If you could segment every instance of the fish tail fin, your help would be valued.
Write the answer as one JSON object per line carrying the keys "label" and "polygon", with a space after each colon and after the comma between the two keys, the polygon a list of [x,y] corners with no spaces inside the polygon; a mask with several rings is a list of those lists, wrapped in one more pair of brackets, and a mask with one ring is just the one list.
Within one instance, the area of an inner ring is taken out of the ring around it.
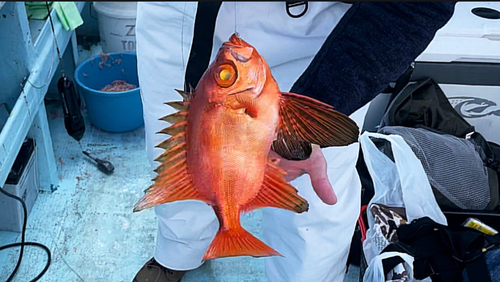
{"label": "fish tail fin", "polygon": [[280,256],[282,255],[273,249],[241,227],[237,228],[224,230],[220,229],[204,255],[203,260],[208,260],[222,257],[241,256],[248,256],[259,257],[276,255]]}

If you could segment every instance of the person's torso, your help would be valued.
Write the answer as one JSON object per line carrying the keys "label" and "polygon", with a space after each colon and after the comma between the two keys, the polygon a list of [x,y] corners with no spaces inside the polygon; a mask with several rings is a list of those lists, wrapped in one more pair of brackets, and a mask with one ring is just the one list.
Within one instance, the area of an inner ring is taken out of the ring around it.
{"label": "person's torso", "polygon": [[[326,38],[337,24],[352,4],[337,2],[308,2],[307,10],[303,16],[296,18],[291,17],[287,12],[286,2],[222,2],[216,21],[213,43],[212,54],[210,60],[212,62],[219,48],[235,31],[246,41],[253,45],[269,64],[274,77],[283,91],[289,91],[293,84],[309,64],[324,42]],[[306,7],[302,5],[289,10],[294,14],[298,14]]]}

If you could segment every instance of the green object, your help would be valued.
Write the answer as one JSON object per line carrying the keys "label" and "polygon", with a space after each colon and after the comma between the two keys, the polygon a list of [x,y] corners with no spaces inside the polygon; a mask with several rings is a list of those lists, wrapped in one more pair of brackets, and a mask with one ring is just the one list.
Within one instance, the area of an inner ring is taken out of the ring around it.
{"label": "green object", "polygon": [[55,9],[59,19],[63,27],[66,31],[75,29],[79,26],[83,24],[83,20],[81,16],[75,3],[73,2],[53,2],[53,8]]}
{"label": "green object", "polygon": [[[25,7],[28,19],[43,20],[47,18],[48,14],[46,3],[45,1],[40,1],[34,2],[36,1],[30,1],[32,2],[27,1],[26,3],[25,1]],[[49,9],[52,9],[52,1],[48,2],[49,6]]]}
{"label": "green object", "polygon": [[[51,1],[48,2],[50,10],[55,9],[59,19],[65,31],[76,29],[79,26],[83,24],[83,20],[79,12],[75,2],[55,2]],[[41,20],[45,20],[48,16],[47,3],[46,1],[26,1],[25,4],[26,12],[29,19]]]}

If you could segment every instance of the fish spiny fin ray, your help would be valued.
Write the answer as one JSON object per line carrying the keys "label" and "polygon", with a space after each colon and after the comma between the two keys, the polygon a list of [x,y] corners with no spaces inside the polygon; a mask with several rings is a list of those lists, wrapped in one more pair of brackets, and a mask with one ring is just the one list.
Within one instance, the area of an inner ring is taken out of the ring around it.
{"label": "fish spiny fin ray", "polygon": [[174,90],[181,95],[184,101],[190,101],[194,94],[194,90],[191,86],[189,92],[177,89]]}
{"label": "fish spiny fin ray", "polygon": [[187,117],[188,111],[186,110],[182,110],[166,116],[165,116],[159,119],[173,124],[174,124],[181,121],[185,121]]}
{"label": "fish spiny fin ray", "polygon": [[189,102],[187,101],[174,101],[170,102],[166,102],[165,104],[168,105],[177,110],[183,111],[188,109],[189,106]]}
{"label": "fish spiny fin ray", "polygon": [[178,144],[183,143],[186,141],[185,136],[186,136],[185,131],[182,131],[171,137],[161,142],[154,147],[165,149],[163,150],[168,150],[174,146]]}
{"label": "fish spiny fin ray", "polygon": [[192,89],[191,88],[191,92],[188,92],[177,89],[174,90],[181,95],[183,99],[183,101],[175,101],[165,102],[164,104],[168,105],[172,107],[177,110],[184,111],[188,109],[190,101],[194,95],[194,93]]}
{"label": "fish spiny fin ray", "polygon": [[165,128],[158,132],[156,133],[160,133],[167,134],[172,136],[178,134],[176,133],[184,132],[186,128],[187,123],[188,122],[184,120],[176,123],[166,128]]}
{"label": "fish spiny fin ray", "polygon": [[186,161],[187,161],[185,155],[181,152],[176,153],[178,154],[172,155],[172,157],[167,161],[162,163],[154,170],[157,174],[157,176],[153,179],[157,179],[159,177],[161,173],[170,169],[177,168],[181,165],[185,165]]}
{"label": "fish spiny fin ray", "polygon": [[333,146],[344,146],[358,141],[359,129],[355,122],[347,116],[333,109],[333,107],[312,98],[292,93],[282,92],[280,104],[280,125],[278,131],[278,136],[296,136],[296,140],[304,140],[324,147]]}
{"label": "fish spiny fin ray", "polygon": [[280,208],[300,213],[304,212],[308,210],[308,204],[306,200],[298,195],[297,190],[292,186],[286,182],[284,178],[285,172],[275,164],[275,160],[271,159],[267,164],[262,188],[256,196],[241,209],[245,212],[264,207],[271,207]]}

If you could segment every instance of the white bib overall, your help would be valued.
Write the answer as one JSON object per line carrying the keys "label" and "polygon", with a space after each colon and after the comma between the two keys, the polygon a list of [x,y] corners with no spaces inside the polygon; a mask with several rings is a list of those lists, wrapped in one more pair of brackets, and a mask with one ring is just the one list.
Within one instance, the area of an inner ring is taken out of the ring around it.
{"label": "white bib overall", "polygon": [[[359,147],[357,143],[346,147],[334,147],[322,149],[328,164],[328,175],[338,197],[338,204],[331,206],[324,204],[313,191],[308,174],[290,182],[309,203],[309,211],[299,215],[289,211],[272,208],[263,209],[262,232],[264,242],[281,253],[284,257],[264,257],[268,281],[343,281],[349,249],[360,207],[361,184],[355,168]],[[267,62],[282,91],[289,91],[293,84],[306,68],[332,30],[351,5],[338,2],[308,2],[309,8],[305,15],[299,18],[293,18],[287,15],[284,2],[222,2],[216,22],[211,62],[220,46],[235,30],[235,18],[237,31],[241,37],[255,47]],[[185,73],[191,46],[197,6],[196,2],[138,2],[136,31],[139,80],[143,103],[148,157],[154,169],[158,164],[152,160],[163,151],[153,147],[167,137],[162,134],[154,134],[169,125],[157,119],[175,111],[162,103],[181,99],[174,89],[183,89]],[[169,269],[186,270],[197,268],[218,227],[217,219],[210,206],[198,201],[181,201],[155,207],[159,224],[155,255],[156,260]],[[361,127],[366,107],[350,115]]]}

